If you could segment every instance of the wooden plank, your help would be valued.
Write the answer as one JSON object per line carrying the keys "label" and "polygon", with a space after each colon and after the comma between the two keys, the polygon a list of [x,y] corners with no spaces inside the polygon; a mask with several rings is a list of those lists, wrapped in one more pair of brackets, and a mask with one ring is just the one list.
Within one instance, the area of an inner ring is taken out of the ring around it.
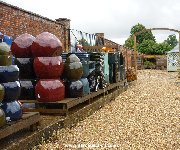
{"label": "wooden plank", "polygon": [[[39,112],[45,114],[62,114],[67,113],[69,109],[78,105],[84,102],[94,98],[101,94],[105,93],[110,90],[118,87],[119,89],[119,86],[124,86],[125,80],[115,83],[111,84],[110,84],[105,88],[104,89],[100,89],[96,92],[93,92],[89,94],[82,97],[74,98],[67,98],[63,100],[54,102],[39,102],[36,100],[30,100],[32,101],[26,100],[21,100],[22,103],[29,103],[34,102],[39,104],[43,104],[45,105],[44,107],[46,108],[41,108],[41,106],[38,108],[24,108],[23,111],[28,112]],[[53,105],[55,105],[55,108],[53,108]],[[48,108],[48,106],[51,106],[51,108]]]}
{"label": "wooden plank", "polygon": [[37,112],[45,114],[63,114],[67,113],[67,110],[65,109],[55,109],[51,108],[53,109],[49,108],[40,108],[30,109],[24,108],[23,111],[26,112]]}
{"label": "wooden plank", "polygon": [[67,105],[67,109],[71,108],[86,101],[90,99],[91,98],[91,94],[87,95],[86,95],[82,97],[80,97],[74,100],[68,102]]}
{"label": "wooden plank", "polygon": [[29,113],[24,113],[22,117],[22,119],[19,119],[21,120],[11,122],[5,126],[0,129],[0,139],[4,138],[23,129],[30,127],[30,126],[39,122],[40,122],[40,114],[37,112],[33,112]]}

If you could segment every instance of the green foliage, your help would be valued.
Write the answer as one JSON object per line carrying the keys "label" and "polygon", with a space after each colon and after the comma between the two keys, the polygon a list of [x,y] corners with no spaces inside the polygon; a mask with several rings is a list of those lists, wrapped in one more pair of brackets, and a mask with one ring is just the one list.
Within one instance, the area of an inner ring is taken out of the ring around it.
{"label": "green foliage", "polygon": [[87,41],[87,40],[83,38],[79,40],[78,39],[78,43],[82,45],[83,46],[89,46],[90,45]]}
{"label": "green foliage", "polygon": [[133,49],[134,43],[134,41],[132,37],[130,37],[125,41],[125,45],[123,45],[129,48],[129,49]]}
{"label": "green foliage", "polygon": [[151,67],[156,64],[153,63],[153,62],[146,60],[144,63],[144,65]]}
{"label": "green foliage", "polygon": [[172,50],[178,43],[178,42],[176,38],[176,35],[175,34],[169,35],[167,39],[168,40],[163,41],[168,44],[171,48]]}
{"label": "green foliage", "polygon": [[146,30],[145,26],[141,24],[138,23],[138,24],[132,27],[130,32],[131,34],[131,36],[135,33],[142,31],[145,31],[140,34],[136,36],[136,40],[138,44],[139,42],[139,44],[143,42],[143,40],[150,40],[155,41],[155,37],[153,35],[151,31]]}
{"label": "green foliage", "polygon": [[144,54],[159,55],[165,54],[166,52],[171,50],[172,49],[176,46],[178,42],[175,35],[169,35],[167,39],[163,42],[161,43],[157,43],[154,36],[153,35],[151,31],[147,31],[144,25],[138,23],[138,24],[132,27],[131,29],[129,38],[126,40],[124,46],[129,48],[132,49],[133,49],[134,44],[133,35],[135,33],[142,31],[142,33],[136,36],[137,47],[137,51]]}
{"label": "green foliage", "polygon": [[156,44],[155,46],[156,43],[152,40],[143,40],[143,42],[137,46],[137,50],[141,53],[146,54],[153,54],[155,49],[156,49]]}

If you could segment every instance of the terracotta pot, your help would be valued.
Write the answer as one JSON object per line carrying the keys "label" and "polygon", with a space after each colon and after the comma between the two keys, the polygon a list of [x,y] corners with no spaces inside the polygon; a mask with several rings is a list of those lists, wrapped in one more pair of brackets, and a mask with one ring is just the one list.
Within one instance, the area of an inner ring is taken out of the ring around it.
{"label": "terracotta pot", "polygon": [[60,78],[60,77],[62,74],[64,67],[64,63],[63,65],[62,57],[60,56],[56,56],[58,57],[36,57],[34,60],[34,70],[36,74],[37,77],[41,79],[55,79]]}
{"label": "terracotta pot", "polygon": [[11,48],[11,50],[14,56],[18,58],[27,58],[32,57],[31,46],[33,42],[35,39],[35,37],[29,34],[25,33],[26,34],[23,34],[17,37],[13,42]]}
{"label": "terracotta pot", "polygon": [[62,52],[62,44],[60,40],[54,35],[48,32],[44,32],[40,34],[36,37],[36,38],[32,45],[32,53],[34,57],[47,57],[56,56],[60,56]]}
{"label": "terracotta pot", "polygon": [[39,80],[36,85],[35,88],[36,99],[39,101],[44,102],[51,102],[63,100],[65,96],[65,87],[63,83],[62,82],[62,81],[55,79],[46,79],[48,80],[43,79],[41,80]]}

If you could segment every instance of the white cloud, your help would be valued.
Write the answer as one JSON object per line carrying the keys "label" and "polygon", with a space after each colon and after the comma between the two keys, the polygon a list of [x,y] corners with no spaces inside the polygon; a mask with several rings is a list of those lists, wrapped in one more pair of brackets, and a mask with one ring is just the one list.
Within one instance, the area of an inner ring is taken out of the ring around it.
{"label": "white cloud", "polygon": [[[180,1],[178,0],[142,0],[91,0],[87,1],[83,0],[66,0],[62,1],[56,0],[49,1],[49,0],[13,0],[3,0],[3,1],[19,7],[24,9],[41,15],[52,19],[63,18],[67,18],[71,20],[71,28],[79,30],[90,33],[103,32],[105,33],[105,37],[120,43],[123,44],[125,39],[127,39],[130,34],[131,27],[138,23],[144,24],[147,28],[160,27],[167,27],[176,29],[180,29],[180,21],[179,17],[180,11]],[[166,36],[162,36],[160,30],[156,35],[158,38],[158,40],[162,40]],[[167,37],[170,32],[166,32]],[[174,34],[171,31],[170,34]]]}

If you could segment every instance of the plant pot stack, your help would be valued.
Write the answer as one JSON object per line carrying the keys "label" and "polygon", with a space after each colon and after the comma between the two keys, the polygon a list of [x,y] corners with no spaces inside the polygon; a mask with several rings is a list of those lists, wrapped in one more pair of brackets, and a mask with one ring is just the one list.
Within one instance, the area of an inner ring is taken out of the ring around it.
{"label": "plant pot stack", "polygon": [[66,83],[66,97],[74,98],[83,96],[84,92],[83,94],[83,84],[80,80],[83,74],[83,68],[82,63],[81,63],[79,58],[74,54],[70,54],[67,58],[65,62],[65,66],[64,75]]}
{"label": "plant pot stack", "polygon": [[35,40],[32,44],[32,54],[34,58],[34,63],[33,65],[36,76],[38,81],[35,87],[35,91],[36,99],[41,102],[53,102],[63,100],[65,96],[65,87],[63,83],[60,79],[61,74],[62,75],[64,68],[64,66],[61,55],[62,51],[62,44],[58,38],[54,35],[45,31],[37,36]]}
{"label": "plant pot stack", "polygon": [[126,75],[125,66],[125,60],[122,54],[123,53],[119,53],[118,57],[119,67],[119,71],[120,75],[119,73],[119,79],[122,80],[126,79]]}
{"label": "plant pot stack", "polygon": [[15,61],[13,62],[19,67],[20,73],[19,71],[19,76],[21,87],[21,93],[19,99],[22,100],[34,100],[35,98],[35,94],[34,89],[36,82],[36,78],[33,67],[33,59],[31,50],[32,44],[35,39],[35,37],[29,34],[26,33],[19,36],[14,40],[12,44],[11,49],[12,52],[15,57]]}
{"label": "plant pot stack", "polygon": [[119,81],[120,81],[120,76],[119,61],[119,53],[117,52],[110,52],[108,55],[109,70],[109,79],[110,83],[115,83]]}
{"label": "plant pot stack", "polygon": [[[0,126],[4,125],[5,121],[6,120],[2,119],[6,117],[7,122],[8,121],[15,121],[21,118],[22,116],[22,109],[21,105],[18,101],[18,99],[20,95],[21,89],[19,81],[19,67],[18,69],[17,65],[12,65],[12,57],[11,53],[10,48],[6,43],[2,42],[1,44],[0,42],[0,57],[2,58],[0,64],[0,99],[1,103],[0,116]],[[4,110],[4,114],[3,112]],[[4,116],[5,113],[5,117]]]}
{"label": "plant pot stack", "polygon": [[95,70],[91,73],[93,74],[90,74],[88,78],[90,85],[91,92],[97,91],[99,89],[104,89],[106,87],[107,83],[105,77],[105,70],[108,70],[104,68],[107,67],[105,62],[105,55],[102,53],[98,53],[94,52],[96,53],[90,53],[90,60],[95,62]]}

